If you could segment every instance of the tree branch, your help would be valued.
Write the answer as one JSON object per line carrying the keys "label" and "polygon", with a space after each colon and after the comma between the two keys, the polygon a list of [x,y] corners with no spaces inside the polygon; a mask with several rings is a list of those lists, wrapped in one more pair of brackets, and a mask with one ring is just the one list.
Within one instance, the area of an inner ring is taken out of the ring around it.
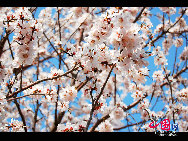
{"label": "tree branch", "polygon": [[15,92],[14,92],[6,97],[6,98],[10,98],[19,93],[33,86],[42,82],[48,81],[49,80],[53,80],[66,75],[72,72],[77,69],[79,68],[77,67],[76,66],[76,65],[73,67],[74,68],[61,75],[56,76],[51,78],[47,78],[40,80],[37,81],[23,88],[22,89]]}
{"label": "tree branch", "polygon": [[61,112],[60,111],[57,117],[57,120],[53,126],[51,130],[51,132],[55,132],[57,129],[58,124],[60,123],[65,113],[65,111]]}
{"label": "tree branch", "polygon": [[25,132],[27,132],[27,130],[25,118],[22,112],[19,104],[15,98],[14,102],[17,108],[22,120]]}
{"label": "tree branch", "polygon": [[1,59],[1,54],[2,56],[4,46],[8,38],[10,33],[11,33],[11,31],[7,31],[5,36],[1,39],[0,44],[0,57]]}
{"label": "tree branch", "polygon": [[183,10],[181,15],[176,22],[172,25],[165,31],[164,30],[160,33],[162,34],[160,34],[155,38],[153,40],[149,41],[145,44],[143,48],[147,47],[147,46],[151,41],[151,44],[153,44],[162,37],[163,37],[163,35],[167,33],[168,32],[170,32],[168,31],[178,23],[185,13],[186,9],[184,10]]}
{"label": "tree branch", "polygon": [[108,74],[108,75],[104,83],[98,96],[97,95],[97,99],[96,99],[94,104],[92,104],[92,108],[90,112],[90,117],[84,130],[86,133],[87,131],[92,119],[93,113],[95,109],[95,107],[96,107],[101,96],[107,83],[112,71],[116,64],[113,64],[113,65],[109,73]]}
{"label": "tree branch", "polygon": [[141,16],[143,12],[146,7],[143,7],[142,9],[133,22],[134,23],[136,23],[139,19]]}

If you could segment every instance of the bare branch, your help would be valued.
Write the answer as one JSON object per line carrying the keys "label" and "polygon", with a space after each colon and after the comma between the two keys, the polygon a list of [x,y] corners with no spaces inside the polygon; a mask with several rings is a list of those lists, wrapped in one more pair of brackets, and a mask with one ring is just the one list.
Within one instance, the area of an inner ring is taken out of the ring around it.
{"label": "bare branch", "polygon": [[146,7],[143,7],[142,9],[133,22],[134,23],[136,23],[139,19],[141,16],[143,12]]}
{"label": "bare branch", "polygon": [[21,110],[20,105],[15,98],[14,102],[17,108],[22,120],[25,132],[27,132],[27,128],[25,118]]}

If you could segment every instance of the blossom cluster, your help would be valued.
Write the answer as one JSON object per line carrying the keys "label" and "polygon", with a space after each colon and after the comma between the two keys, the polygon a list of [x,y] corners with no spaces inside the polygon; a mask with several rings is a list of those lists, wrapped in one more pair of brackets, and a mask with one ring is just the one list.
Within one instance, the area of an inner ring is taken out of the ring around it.
{"label": "blossom cluster", "polygon": [[29,12],[27,8],[19,8],[21,9],[16,9],[14,13],[11,12],[7,14],[6,20],[6,24],[7,30],[10,30],[14,32],[13,41],[15,42],[12,45],[15,50],[15,62],[17,62],[19,64],[32,64],[32,62],[36,54],[35,52],[37,43],[36,41],[37,36],[39,36],[39,29],[41,30],[37,21],[32,18],[32,14]]}

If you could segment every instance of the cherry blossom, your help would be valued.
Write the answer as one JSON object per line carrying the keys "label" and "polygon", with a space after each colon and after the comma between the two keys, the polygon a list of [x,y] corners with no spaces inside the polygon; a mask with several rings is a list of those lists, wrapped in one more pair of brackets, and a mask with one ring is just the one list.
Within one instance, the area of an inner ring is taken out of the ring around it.
{"label": "cherry blossom", "polygon": [[99,127],[99,131],[102,132],[112,132],[113,131],[113,127],[112,126],[108,120],[106,120],[106,121],[100,124]]}
{"label": "cherry blossom", "polygon": [[[187,129],[187,103],[188,85],[187,72],[188,46],[187,48],[188,39],[187,35],[188,29],[187,22],[188,10],[184,7],[72,7],[0,7],[0,84],[0,131],[11,132],[101,132],[128,131],[155,132],[155,129],[149,127],[150,123],[155,119],[159,120],[165,118],[174,123],[178,123],[179,131],[185,132]],[[157,130],[162,130],[157,126]]]}

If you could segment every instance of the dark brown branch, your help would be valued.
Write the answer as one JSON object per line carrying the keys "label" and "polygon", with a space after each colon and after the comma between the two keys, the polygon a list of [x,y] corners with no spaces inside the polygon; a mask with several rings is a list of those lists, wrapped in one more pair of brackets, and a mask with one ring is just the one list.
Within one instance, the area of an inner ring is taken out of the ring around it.
{"label": "dark brown branch", "polygon": [[97,97],[96,101],[94,106],[96,106],[98,102],[98,101],[100,98],[102,94],[107,83],[112,71],[116,64],[113,64],[109,73],[104,83],[98,96]]}
{"label": "dark brown branch", "polygon": [[90,117],[84,130],[86,133],[87,131],[92,119],[93,113],[95,109],[95,108],[97,105],[100,98],[103,93],[105,87],[107,83],[112,71],[116,64],[112,64],[114,65],[112,66],[110,71],[104,83],[98,96],[97,95],[97,99],[96,99],[94,104],[92,104],[92,108],[90,112]]}
{"label": "dark brown branch", "polygon": [[[57,96],[55,106],[55,110],[54,119],[55,117],[54,124],[57,125],[58,125],[58,121],[57,120],[58,116],[57,118],[58,114],[57,116],[58,101],[59,97],[60,85],[58,85],[57,94]],[[60,15],[60,10],[58,8],[57,6],[58,19],[59,33],[59,37],[61,42],[61,33],[60,20],[59,21]],[[60,48],[59,61],[59,69],[61,69],[61,58],[62,48],[61,50]],[[59,45],[60,47],[61,48],[61,45]]]}
{"label": "dark brown branch", "polygon": [[176,64],[177,56],[177,49],[179,48],[176,48],[175,57],[175,61],[174,62],[172,76],[174,73]]}
{"label": "dark brown branch", "polygon": [[[165,77],[167,79],[167,82],[168,82],[170,89],[170,93],[171,93],[171,100],[172,100],[172,104],[174,104],[174,98],[173,98],[173,90],[172,90],[171,82],[169,81],[168,75],[166,74]],[[175,119],[174,119],[174,110],[173,110],[173,121],[175,125]],[[164,69],[165,72],[165,69]],[[165,73],[166,73],[166,72]]]}
{"label": "dark brown branch", "polygon": [[1,39],[0,44],[0,58],[3,52],[3,49],[6,41],[7,41],[8,38],[10,33],[12,32],[8,31],[7,31],[5,36]]}
{"label": "dark brown branch", "polygon": [[146,7],[143,7],[142,9],[133,22],[134,23],[136,23],[139,19],[141,16],[143,12]]}
{"label": "dark brown branch", "polygon": [[38,102],[38,99],[36,103],[37,103],[37,106],[35,110],[34,121],[33,127],[32,128],[33,132],[35,132],[36,124],[38,120],[37,119],[37,115],[39,108],[41,104],[41,103]]}
{"label": "dark brown branch", "polygon": [[56,76],[51,78],[47,78],[40,80],[37,81],[25,87],[20,90],[17,91],[13,93],[6,97],[9,98],[10,98],[19,93],[33,86],[42,82],[48,81],[49,80],[53,80],[66,75],[72,72],[77,69],[79,68],[77,67],[76,66],[76,65],[73,67],[74,68],[61,75]]}
{"label": "dark brown branch", "polygon": [[[82,45],[80,44],[83,39],[84,28],[81,28],[80,31],[80,37],[78,39],[77,46],[78,46]],[[77,49],[77,51],[78,51],[78,50]]]}
{"label": "dark brown branch", "polygon": [[184,10],[183,10],[181,15],[176,22],[172,25],[165,31],[164,30],[160,33],[162,34],[160,34],[155,38],[153,40],[149,41],[145,44],[143,48],[147,47],[147,45],[151,42],[152,45],[158,40],[162,37],[163,37],[164,34],[168,33],[170,29],[176,25],[178,23],[185,13],[186,9]]}
{"label": "dark brown branch", "polygon": [[[41,104],[42,103],[39,103],[38,99],[36,102],[37,106],[35,110],[34,121],[32,129],[34,133],[35,132],[36,124],[38,120],[37,121],[37,116],[39,108]],[[37,73],[36,71],[37,75],[37,79],[38,81],[39,71],[39,52],[37,55]],[[39,41],[38,44],[39,46]]]}
{"label": "dark brown branch", "polygon": [[149,104],[150,105],[152,100],[155,93],[156,81],[153,88],[153,90]]}
{"label": "dark brown branch", "polygon": [[57,6],[58,19],[59,32],[59,37],[61,42],[61,39],[62,35],[61,37],[61,31],[60,20],[59,21],[60,15],[60,11],[62,11],[58,9],[58,8]]}
{"label": "dark brown branch", "polygon": [[28,10],[32,13],[35,11],[36,11],[37,7],[32,7]]}
{"label": "dark brown branch", "polygon": [[118,128],[113,128],[113,130],[119,130],[124,129],[128,127],[130,127],[136,125],[145,123],[147,121],[140,121],[140,122],[126,125]]}
{"label": "dark brown branch", "polygon": [[98,126],[98,125],[107,119],[111,117],[110,116],[108,113],[106,116],[102,117],[102,118],[97,120],[97,121],[90,130],[90,132],[94,132],[95,130]]}
{"label": "dark brown branch", "polygon": [[[188,69],[188,65],[187,67],[183,68],[178,72],[174,75],[173,76],[174,80],[176,78]],[[168,84],[168,82],[164,82],[166,83],[163,83],[159,86],[162,87]]]}
{"label": "dark brown branch", "polygon": [[14,102],[17,108],[22,120],[25,132],[27,132],[27,130],[25,118],[21,110],[20,105],[15,98]]}
{"label": "dark brown branch", "polygon": [[79,91],[87,84],[87,82],[91,80],[93,78],[90,78],[86,77],[86,79],[83,83],[82,81],[77,87],[76,85],[76,90]]}
{"label": "dark brown branch", "polygon": [[130,109],[134,107],[139,103],[145,98],[149,95],[146,94],[144,97],[134,102],[126,107],[122,107],[122,108],[124,111],[125,112]]}
{"label": "dark brown branch", "polygon": [[115,73],[114,80],[114,107],[116,104],[116,90],[117,92],[116,83],[117,83],[116,80],[116,75]]}
{"label": "dark brown branch", "polygon": [[[81,23],[80,24],[78,27],[79,28],[75,28],[77,29],[71,34],[67,40],[67,41],[63,46],[62,48],[64,48],[67,43],[72,37],[74,34],[75,36],[75,34],[82,25],[83,23],[84,25],[84,23],[88,17],[86,17],[84,21]],[[94,7],[90,13],[91,15],[92,13],[93,12],[95,8]]]}
{"label": "dark brown branch", "polygon": [[7,41],[8,39],[9,49],[10,50],[12,59],[14,60],[13,52],[11,46],[9,39],[8,37]]}
{"label": "dark brown branch", "polygon": [[99,14],[105,12],[107,12],[105,11],[109,8],[102,8],[101,11],[94,13],[95,14]]}
{"label": "dark brown branch", "polygon": [[51,130],[51,132],[55,132],[57,129],[58,124],[60,123],[65,113],[65,111],[61,112],[60,111],[57,117],[57,120],[53,126]]}
{"label": "dark brown branch", "polygon": [[51,46],[57,54],[58,55],[59,55],[58,51],[56,49],[53,44],[52,44],[50,40],[45,33],[44,31],[43,33],[44,35],[47,40],[50,44]]}
{"label": "dark brown branch", "polygon": [[[49,56],[41,60],[39,60],[39,64],[42,63],[47,60],[53,58],[52,56]],[[25,71],[27,69],[35,65],[25,65],[27,66],[23,66],[22,71]],[[17,75],[18,74],[21,72],[21,69],[19,68],[14,68],[14,73],[15,71]]]}
{"label": "dark brown branch", "polygon": [[[16,99],[20,99],[28,96],[38,95],[45,96],[46,94],[41,94],[31,93],[33,94],[29,94],[21,96],[8,99],[7,102],[9,102]],[[54,95],[52,94],[47,94],[49,95]]]}

